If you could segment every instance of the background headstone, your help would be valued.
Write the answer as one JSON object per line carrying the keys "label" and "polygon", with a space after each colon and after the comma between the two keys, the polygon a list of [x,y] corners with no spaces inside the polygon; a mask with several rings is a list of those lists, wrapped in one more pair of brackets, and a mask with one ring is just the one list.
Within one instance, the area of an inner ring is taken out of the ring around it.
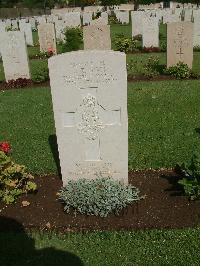
{"label": "background headstone", "polygon": [[66,13],[64,17],[64,20],[67,27],[79,27],[81,24],[80,12],[68,12],[70,13]]}
{"label": "background headstone", "polygon": [[155,17],[146,17],[144,18],[143,19],[143,26],[142,43],[143,47],[159,47],[159,26],[158,19]]}
{"label": "background headstone", "polygon": [[97,25],[93,25],[91,26],[85,26],[83,29],[84,51],[85,50],[111,50],[111,45],[110,30],[110,26],[106,25],[102,25],[96,26]]}
{"label": "background headstone", "polygon": [[40,51],[43,52],[47,52],[51,49],[55,55],[57,53],[56,46],[55,28],[53,23],[44,23],[39,25],[38,26],[38,32],[40,47]]}
{"label": "background headstone", "polygon": [[144,12],[140,11],[133,11],[131,12],[132,24],[132,35],[133,37],[138,35],[142,35],[143,30],[142,29],[142,21],[144,16]]}
{"label": "background headstone", "polygon": [[25,34],[25,38],[27,45],[31,46],[35,45],[33,43],[32,28],[30,23],[26,23],[22,22],[19,24],[20,30],[20,31],[24,33]]}
{"label": "background headstone", "polygon": [[169,67],[175,65],[180,62],[182,62],[186,64],[191,68],[192,68],[193,56],[193,24],[190,22],[176,22],[178,23],[173,23],[167,24],[167,67]]}
{"label": "background headstone", "polygon": [[84,12],[83,15],[83,25],[90,25],[90,24],[92,20],[92,12]]}
{"label": "background headstone", "polygon": [[28,62],[27,49],[24,36],[24,33],[17,31],[12,31],[14,32],[6,32],[2,41],[2,45],[1,49],[3,64],[5,75],[6,81],[13,80],[15,80],[19,78],[23,78],[30,79],[29,63]]}

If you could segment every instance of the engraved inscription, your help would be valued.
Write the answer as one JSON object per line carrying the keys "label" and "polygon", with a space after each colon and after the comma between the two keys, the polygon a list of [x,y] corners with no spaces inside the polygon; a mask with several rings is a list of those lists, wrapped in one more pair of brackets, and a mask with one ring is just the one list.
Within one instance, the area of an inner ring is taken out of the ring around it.
{"label": "engraved inscription", "polygon": [[99,83],[110,83],[117,80],[117,77],[111,74],[108,73],[112,72],[106,66],[104,61],[100,61],[99,63],[96,63],[92,61],[87,61],[89,62],[79,64],[75,63],[71,63],[70,66],[74,69],[73,74],[69,75],[69,74],[64,75],[64,80],[67,85],[72,84],[80,84],[80,82],[85,82],[90,86],[92,82]]}
{"label": "engraved inscription", "polygon": [[73,167],[75,167],[75,171],[73,171],[69,172],[70,175],[79,177],[81,176],[88,175],[94,178],[97,177],[113,177],[113,175],[121,173],[113,169],[112,163],[78,163]]}
{"label": "engraved inscription", "polygon": [[189,41],[185,35],[184,37],[184,28],[183,26],[179,26],[177,32],[177,37],[174,41],[176,50],[177,50],[177,53],[175,54],[179,55],[180,59],[181,60],[184,53],[184,47],[188,47],[189,45]]}

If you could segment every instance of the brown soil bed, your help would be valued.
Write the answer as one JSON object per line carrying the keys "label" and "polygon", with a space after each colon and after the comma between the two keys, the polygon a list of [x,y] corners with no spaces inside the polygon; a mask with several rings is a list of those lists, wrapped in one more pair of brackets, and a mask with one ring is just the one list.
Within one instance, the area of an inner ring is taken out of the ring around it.
{"label": "brown soil bed", "polygon": [[[152,78],[149,78],[143,75],[131,76],[129,75],[127,80],[129,81],[127,82],[140,82],[147,81],[145,82],[160,81],[175,80],[179,80],[175,78],[175,77],[167,75],[159,75]],[[190,78],[186,79],[182,79],[183,81],[190,80],[200,80],[200,78]]]}
{"label": "brown soil bed", "polygon": [[[127,80],[129,81],[127,82],[133,82],[131,83],[138,82],[155,82],[171,80],[177,80],[177,79],[171,76],[164,75],[160,75],[152,78],[150,78],[140,75],[136,76],[128,76]],[[49,87],[50,85],[50,81],[40,82],[41,83],[30,82],[26,85],[22,87],[8,87],[6,82],[4,81],[2,82],[0,82],[0,91],[14,90],[19,89],[26,89],[27,87],[30,88],[45,87]],[[191,78],[187,79],[183,79],[184,81],[187,80],[200,80],[200,78]]]}
{"label": "brown soil bed", "polygon": [[[190,201],[182,193],[179,186],[177,186],[177,180],[181,177],[172,170],[154,171],[129,172],[129,176],[130,183],[139,188],[142,195],[146,195],[146,198],[128,207],[121,212],[119,216],[112,214],[105,218],[91,216],[67,214],[63,211],[63,205],[57,199],[57,193],[62,185],[61,179],[56,176],[35,177],[38,185],[38,193],[21,197],[16,204],[6,206],[0,202],[0,231],[16,230],[14,221],[20,224],[26,229],[55,230],[63,232],[72,231],[112,230],[132,230],[141,229],[164,228],[173,228],[196,227],[200,222],[200,201]],[[22,207],[22,200],[30,201],[30,205],[26,207]]]}
{"label": "brown soil bed", "polygon": [[36,87],[34,88],[41,87],[49,87],[50,85],[50,81],[48,81],[37,83],[33,82],[33,81],[28,83],[26,86],[20,87],[8,87],[7,83],[4,81],[2,82],[0,82],[0,91],[14,90],[17,89],[26,89],[28,87],[32,87],[30,88]]}

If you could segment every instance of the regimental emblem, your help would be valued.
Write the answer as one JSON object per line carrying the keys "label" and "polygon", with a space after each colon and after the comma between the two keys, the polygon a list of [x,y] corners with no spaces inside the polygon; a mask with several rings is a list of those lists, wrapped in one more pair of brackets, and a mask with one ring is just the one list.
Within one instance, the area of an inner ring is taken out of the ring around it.
{"label": "regimental emblem", "polygon": [[77,125],[79,133],[83,134],[86,138],[90,140],[94,140],[98,138],[99,136],[100,131],[104,128],[102,121],[100,120],[99,113],[99,108],[98,103],[96,97],[90,94],[88,94],[88,95],[84,97],[82,102],[80,106],[78,111],[80,115],[81,121]]}

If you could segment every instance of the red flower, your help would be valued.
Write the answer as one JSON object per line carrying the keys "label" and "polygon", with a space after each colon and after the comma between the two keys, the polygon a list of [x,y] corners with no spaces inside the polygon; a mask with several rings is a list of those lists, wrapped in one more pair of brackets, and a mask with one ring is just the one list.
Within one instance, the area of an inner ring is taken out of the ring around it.
{"label": "red flower", "polygon": [[9,143],[7,142],[0,142],[0,151],[2,151],[6,154],[7,154],[11,151],[11,147]]}
{"label": "red flower", "polygon": [[48,48],[48,53],[49,55],[53,55],[54,53],[54,49],[52,48]]}

